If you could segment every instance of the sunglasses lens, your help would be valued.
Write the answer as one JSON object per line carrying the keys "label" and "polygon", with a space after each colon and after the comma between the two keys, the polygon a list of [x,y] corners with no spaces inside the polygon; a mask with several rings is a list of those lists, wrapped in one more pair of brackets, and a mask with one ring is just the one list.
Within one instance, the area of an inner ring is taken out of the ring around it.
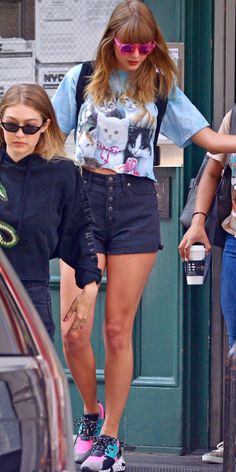
{"label": "sunglasses lens", "polygon": [[154,49],[155,45],[149,43],[139,44],[140,45],[128,44],[128,43],[120,46],[120,50],[122,54],[132,54],[134,51],[136,47],[138,47],[139,53],[143,55],[147,55],[148,54]]}
{"label": "sunglasses lens", "polygon": [[28,125],[20,126],[15,123],[3,122],[1,123],[4,129],[9,132],[15,133],[21,128],[24,134],[27,134],[32,135],[37,133],[41,127],[37,127],[33,125]]}
{"label": "sunglasses lens", "polygon": [[41,128],[31,125],[26,125],[22,127],[23,132],[26,134],[32,135],[37,133],[37,131]]}
{"label": "sunglasses lens", "polygon": [[10,132],[17,132],[18,128],[18,125],[13,123],[2,123],[3,128],[7,131]]}
{"label": "sunglasses lens", "polygon": [[139,53],[145,55],[149,53],[152,49],[150,46],[151,45],[142,44],[144,45],[140,45],[139,48]]}
{"label": "sunglasses lens", "polygon": [[124,54],[129,54],[133,52],[135,48],[134,47],[132,44],[125,44],[121,46],[121,52]]}

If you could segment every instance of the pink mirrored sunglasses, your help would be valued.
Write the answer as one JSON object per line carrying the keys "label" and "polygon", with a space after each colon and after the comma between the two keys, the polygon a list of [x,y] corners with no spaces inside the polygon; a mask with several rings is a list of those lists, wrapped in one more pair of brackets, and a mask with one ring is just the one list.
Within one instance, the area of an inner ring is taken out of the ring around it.
{"label": "pink mirrored sunglasses", "polygon": [[115,37],[114,40],[115,43],[118,47],[121,53],[125,55],[128,54],[132,54],[135,50],[137,47],[139,52],[142,55],[146,55],[152,52],[155,47],[156,47],[156,43],[153,41],[151,41],[147,43],[121,43],[117,37]]}

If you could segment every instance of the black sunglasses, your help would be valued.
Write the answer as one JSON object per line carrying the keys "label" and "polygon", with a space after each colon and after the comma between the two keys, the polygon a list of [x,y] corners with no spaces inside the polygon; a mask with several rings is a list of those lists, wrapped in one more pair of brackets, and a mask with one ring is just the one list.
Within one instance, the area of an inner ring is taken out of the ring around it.
{"label": "black sunglasses", "polygon": [[15,133],[21,128],[24,134],[32,135],[37,133],[42,127],[45,123],[46,120],[44,120],[41,126],[27,125],[25,125],[21,126],[15,123],[5,122],[1,122],[2,127],[8,132]]}

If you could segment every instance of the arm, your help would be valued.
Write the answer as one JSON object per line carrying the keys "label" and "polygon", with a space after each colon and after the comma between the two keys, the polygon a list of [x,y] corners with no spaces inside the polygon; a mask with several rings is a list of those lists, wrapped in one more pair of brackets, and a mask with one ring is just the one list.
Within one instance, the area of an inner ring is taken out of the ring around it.
{"label": "arm", "polygon": [[69,135],[72,130],[76,128],[77,122],[77,113],[76,92],[76,88],[82,65],[74,66],[65,76],[56,91],[52,99],[52,103],[54,108],[59,126],[65,135],[65,136]]}
{"label": "arm", "polygon": [[209,128],[204,128],[192,136],[192,142],[201,147],[207,150],[213,154],[223,153],[227,153],[236,152],[236,136],[232,135],[217,133]]}
{"label": "arm", "polygon": [[[202,212],[207,214],[212,203],[222,171],[222,166],[220,162],[214,159],[210,158],[205,168],[197,189],[195,208],[195,212]],[[206,219],[204,215],[200,213],[193,216],[192,223],[179,245],[179,250],[182,260],[189,258],[189,252],[191,245],[197,242],[201,242],[205,246],[207,255],[211,247],[205,229],[205,221]]]}
{"label": "arm", "polygon": [[190,101],[180,89],[176,86],[176,91],[172,90],[168,98],[168,102],[167,109],[161,124],[160,132],[175,143],[178,147],[185,147],[193,142],[197,145],[205,149],[213,154],[236,152],[236,136],[232,135],[229,136],[230,122],[231,111],[226,114],[223,120],[218,133],[215,132],[210,128],[208,123],[199,111]]}
{"label": "arm", "polygon": [[[217,186],[225,163],[227,158],[227,153],[223,153],[216,156],[210,156],[210,158],[199,183],[196,197],[195,212],[199,211],[207,214],[208,211],[212,203]],[[211,248],[205,229],[205,216],[201,214],[197,214],[193,218],[191,226],[184,236],[179,246],[179,251],[182,259],[188,259],[189,255],[189,250],[192,244],[196,242],[202,242],[205,246],[207,255]],[[229,139],[231,112],[230,110],[223,119],[220,127],[218,133],[212,133],[209,129],[211,137],[216,135],[216,139],[220,138],[220,143],[221,141],[222,135],[225,139],[225,135]],[[206,128],[196,134],[197,141],[200,135],[200,142],[202,135],[206,145],[209,140],[209,133],[204,133],[209,128]]]}
{"label": "arm", "polygon": [[64,320],[66,321],[74,314],[75,318],[71,329],[77,329],[93,312],[99,285],[101,278],[101,271],[98,267],[98,261],[94,246],[94,240],[91,228],[92,216],[88,199],[81,177],[79,168],[72,163],[72,174],[69,175],[67,185],[70,190],[64,205],[63,212],[62,221],[59,232],[60,236],[59,255],[65,262],[75,269],[75,277],[77,286],[83,290],[72,304]]}

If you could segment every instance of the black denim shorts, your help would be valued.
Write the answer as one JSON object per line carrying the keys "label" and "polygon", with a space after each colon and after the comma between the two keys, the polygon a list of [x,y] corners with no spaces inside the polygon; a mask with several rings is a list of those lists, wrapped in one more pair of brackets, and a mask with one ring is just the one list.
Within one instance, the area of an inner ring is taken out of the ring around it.
{"label": "black denim shorts", "polygon": [[51,302],[51,298],[49,290],[48,282],[32,281],[23,281],[23,285],[24,285],[26,289],[28,294],[32,301],[52,341],[54,340],[55,329],[55,325],[53,320]]}
{"label": "black denim shorts", "polygon": [[93,228],[95,239],[95,245],[97,253],[112,254],[123,254],[146,253],[156,252],[162,248],[160,237],[160,223],[157,198],[154,183],[151,179],[124,174],[102,174],[93,172],[83,169],[83,179],[87,189],[95,222]]}

